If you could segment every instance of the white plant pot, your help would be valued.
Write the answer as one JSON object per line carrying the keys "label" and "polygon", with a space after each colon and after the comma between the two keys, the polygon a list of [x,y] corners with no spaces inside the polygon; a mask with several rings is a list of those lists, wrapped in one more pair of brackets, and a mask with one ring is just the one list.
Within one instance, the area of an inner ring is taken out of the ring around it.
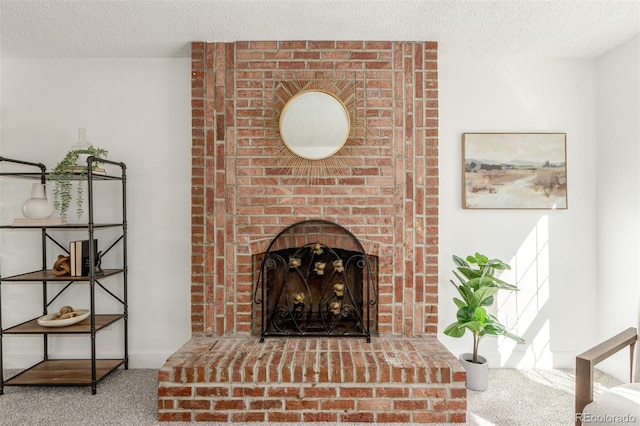
{"label": "white plant pot", "polygon": [[471,390],[480,391],[486,390],[488,386],[488,373],[489,365],[486,358],[478,355],[478,364],[472,362],[473,354],[469,353],[462,353],[459,357],[460,362],[466,371],[466,387]]}

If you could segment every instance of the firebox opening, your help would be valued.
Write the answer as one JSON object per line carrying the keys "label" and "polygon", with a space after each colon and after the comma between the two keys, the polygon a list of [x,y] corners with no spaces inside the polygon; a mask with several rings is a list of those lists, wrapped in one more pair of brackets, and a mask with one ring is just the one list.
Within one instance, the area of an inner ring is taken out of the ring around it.
{"label": "firebox opening", "polygon": [[376,312],[376,262],[364,252],[362,245],[348,230],[332,222],[317,220],[311,220],[292,225],[280,233],[271,243],[268,250],[259,257],[260,262],[255,289],[254,306],[260,309],[253,309],[255,320],[259,316],[260,337],[285,336],[365,337],[369,342]]}

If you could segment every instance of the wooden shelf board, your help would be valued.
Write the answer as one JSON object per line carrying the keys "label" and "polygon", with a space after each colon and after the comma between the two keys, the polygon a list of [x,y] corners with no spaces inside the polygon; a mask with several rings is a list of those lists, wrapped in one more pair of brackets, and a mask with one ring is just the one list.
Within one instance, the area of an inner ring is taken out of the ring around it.
{"label": "wooden shelf board", "polygon": [[[10,328],[3,330],[3,334],[74,334],[91,333],[90,324],[90,317],[78,323],[62,327],[42,327],[37,322],[37,318]],[[97,331],[115,322],[124,317],[122,314],[97,314],[95,317],[95,325]]]}
{"label": "wooden shelf board", "polygon": [[[84,360],[50,360],[44,361],[20,373],[4,382],[4,386],[35,386],[39,385],[56,386],[92,385],[91,359]],[[98,359],[96,362],[96,382],[101,380],[125,362],[121,359]]]}
{"label": "wooden shelf board", "polygon": [[[89,278],[88,276],[73,276],[67,275],[61,276],[57,276],[50,270],[36,271],[3,278],[0,281],[10,281],[14,282],[19,281],[67,281],[65,282],[74,281],[83,281],[88,282]],[[108,276],[123,272],[123,269],[103,269],[104,274],[101,274],[95,277],[96,281]]]}
{"label": "wooden shelf board", "polygon": [[[26,229],[35,228],[40,229],[40,228],[69,230],[74,229],[88,229],[89,225],[85,223],[64,223],[66,224],[46,225],[37,224],[13,225],[4,225],[0,226],[0,229]],[[101,223],[99,224],[93,224],[94,228],[106,228],[121,227],[124,225],[121,223]]]}
{"label": "wooden shelf board", "polygon": [[[7,177],[19,178],[33,180],[41,180],[42,172],[0,172],[0,176]],[[92,178],[94,181],[103,180],[122,180],[122,176],[119,176],[107,174],[92,173]],[[72,173],[69,179],[75,181],[79,180],[86,181],[87,179],[87,175],[78,173]],[[49,177],[51,172],[46,172],[45,175],[47,181],[54,181]]]}

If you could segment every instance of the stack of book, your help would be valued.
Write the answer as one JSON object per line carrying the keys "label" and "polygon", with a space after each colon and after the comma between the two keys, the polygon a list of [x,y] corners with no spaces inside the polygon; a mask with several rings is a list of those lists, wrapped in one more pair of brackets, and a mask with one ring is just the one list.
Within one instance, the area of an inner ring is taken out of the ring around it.
{"label": "stack of book", "polygon": [[[69,242],[70,266],[71,269],[70,276],[88,276],[90,271],[89,240],[78,240]],[[100,254],[98,251],[98,239],[93,239],[95,267],[94,270],[95,276],[103,273],[100,267]]]}

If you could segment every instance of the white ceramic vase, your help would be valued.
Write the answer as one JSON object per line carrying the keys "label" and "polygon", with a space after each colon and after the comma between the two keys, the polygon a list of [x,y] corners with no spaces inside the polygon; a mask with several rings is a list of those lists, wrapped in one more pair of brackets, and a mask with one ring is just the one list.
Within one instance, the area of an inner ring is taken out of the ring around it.
{"label": "white ceramic vase", "polygon": [[27,218],[48,218],[54,213],[54,207],[52,203],[50,203],[46,196],[46,189],[45,184],[39,183],[32,184],[31,197],[24,202],[22,206],[22,213]]}
{"label": "white ceramic vase", "polygon": [[486,358],[478,355],[478,363],[472,363],[473,354],[469,353],[462,353],[459,357],[460,362],[466,371],[466,387],[471,390],[482,391],[486,390],[488,386],[488,370],[489,366]]}

